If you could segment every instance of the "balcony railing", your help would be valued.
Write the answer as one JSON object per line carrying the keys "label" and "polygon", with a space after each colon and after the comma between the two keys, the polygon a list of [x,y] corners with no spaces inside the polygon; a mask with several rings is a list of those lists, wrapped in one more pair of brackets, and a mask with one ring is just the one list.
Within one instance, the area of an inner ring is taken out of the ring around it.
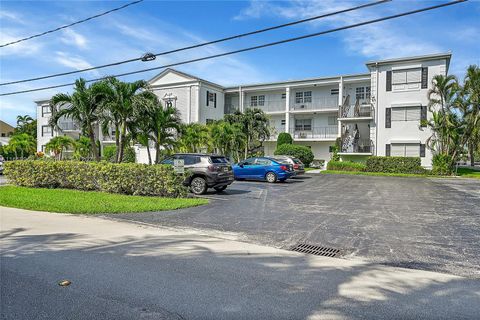
{"label": "balcony railing", "polygon": [[314,127],[309,130],[296,128],[297,129],[290,129],[290,133],[294,139],[337,139],[338,129],[335,125],[330,127]]}
{"label": "balcony railing", "polygon": [[353,106],[349,105],[345,106],[340,106],[339,111],[339,118],[360,118],[367,117],[365,118],[373,117],[374,115],[374,110],[372,105],[370,104],[364,104],[360,105],[357,105]]}
{"label": "balcony railing", "polygon": [[244,104],[244,109],[253,108],[257,108],[262,110],[266,112],[284,112],[286,108],[286,102],[283,98],[283,100],[266,100],[262,102],[257,102],[256,105],[249,102]]}
{"label": "balcony railing", "polygon": [[70,121],[67,121],[63,122],[59,122],[58,126],[60,130],[65,131],[79,131],[80,129],[80,127],[74,122]]}
{"label": "balcony railing", "polygon": [[373,142],[369,139],[355,139],[355,138],[351,136],[347,136],[342,139],[341,150],[342,153],[349,153],[353,154],[358,153],[369,153],[369,154],[373,153],[373,149],[374,147]]}
{"label": "balcony railing", "polygon": [[294,99],[291,104],[291,110],[295,111],[308,110],[317,110],[330,109],[334,109],[338,107],[338,98],[336,97],[323,97],[319,98],[312,98],[312,100],[307,102],[298,102]]}

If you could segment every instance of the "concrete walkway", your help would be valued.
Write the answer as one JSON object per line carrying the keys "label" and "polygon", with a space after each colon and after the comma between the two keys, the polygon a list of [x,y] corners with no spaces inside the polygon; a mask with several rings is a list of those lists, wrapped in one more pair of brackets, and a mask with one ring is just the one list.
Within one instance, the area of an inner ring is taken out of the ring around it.
{"label": "concrete walkway", "polygon": [[[438,319],[474,319],[480,314],[480,281],[451,275],[376,265],[359,260],[345,260],[307,255],[236,241],[233,234],[205,234],[199,231],[153,227],[92,217],[45,213],[0,207],[1,243],[1,319],[240,319]],[[59,287],[56,282],[66,278],[73,283],[67,287]]]}

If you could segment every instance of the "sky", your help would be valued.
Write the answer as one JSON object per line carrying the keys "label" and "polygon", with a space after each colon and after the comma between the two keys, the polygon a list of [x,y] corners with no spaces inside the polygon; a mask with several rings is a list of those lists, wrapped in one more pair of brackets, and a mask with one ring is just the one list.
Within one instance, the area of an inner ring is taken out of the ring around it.
{"label": "sky", "polygon": [[[369,2],[374,0],[274,1],[146,1],[67,29],[0,49],[0,83],[79,69],[138,57],[148,52],[156,53],[322,14]],[[397,19],[258,50],[175,67],[180,70],[225,86],[270,81],[277,81],[366,72],[365,61],[452,51],[453,55],[449,72],[462,78],[466,67],[471,64],[480,64],[480,1],[472,0],[465,3]],[[142,69],[229,51],[342,26],[449,1],[394,1],[385,4],[240,39],[161,57],[149,62],[136,62],[74,75],[0,87],[2,93],[72,82],[80,76],[88,79]],[[2,1],[0,3],[0,40],[1,44],[64,25],[123,5],[129,1]],[[14,125],[18,114],[36,116],[35,101],[49,98],[59,92],[71,93],[70,87],[51,90],[0,97],[0,119]],[[162,70],[120,78],[126,81],[142,79],[149,80]]]}

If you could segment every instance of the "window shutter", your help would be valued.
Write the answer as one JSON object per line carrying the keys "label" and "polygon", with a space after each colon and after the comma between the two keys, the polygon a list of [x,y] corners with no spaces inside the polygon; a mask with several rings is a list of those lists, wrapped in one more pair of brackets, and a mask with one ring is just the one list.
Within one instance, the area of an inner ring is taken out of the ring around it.
{"label": "window shutter", "polygon": [[391,154],[391,146],[390,144],[386,144],[386,152],[385,154],[388,158]]}
{"label": "window shutter", "polygon": [[209,106],[209,95],[210,93],[207,89],[206,94],[206,106]]}
{"label": "window shutter", "polygon": [[421,89],[427,89],[428,87],[428,67],[422,67],[421,82]]}
{"label": "window shutter", "polygon": [[386,108],[385,121],[385,128],[391,128],[391,108]]}
{"label": "window shutter", "polygon": [[386,91],[392,91],[392,71],[387,71],[386,78]]}
{"label": "window shutter", "polygon": [[421,106],[421,108],[420,123],[421,127],[426,127],[427,125],[426,120],[427,122],[427,106]]}
{"label": "window shutter", "polygon": [[214,93],[214,108],[216,108],[217,104],[217,95],[218,94]]}
{"label": "window shutter", "polygon": [[420,157],[425,157],[426,149],[426,145],[424,144],[420,144]]}

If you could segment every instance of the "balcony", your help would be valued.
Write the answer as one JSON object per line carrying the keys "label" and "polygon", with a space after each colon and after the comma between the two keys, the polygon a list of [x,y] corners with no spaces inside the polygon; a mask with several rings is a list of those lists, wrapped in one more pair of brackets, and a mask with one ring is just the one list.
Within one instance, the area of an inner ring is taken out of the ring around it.
{"label": "balcony", "polygon": [[336,140],[338,133],[338,128],[335,126],[331,126],[329,127],[314,127],[309,130],[296,128],[297,129],[290,129],[290,133],[295,140],[302,140],[300,139],[313,140],[317,139],[320,140]]}
{"label": "balcony", "polygon": [[340,154],[353,155],[357,154],[358,155],[369,155],[373,154],[374,147],[373,142],[369,139],[356,139],[352,136],[348,136],[342,139],[341,150]]}
{"label": "balcony", "polygon": [[351,119],[351,120],[355,119],[357,120],[361,119],[370,120],[373,118],[374,114],[374,110],[372,105],[370,104],[364,104],[360,105],[358,104],[354,106],[346,105],[344,105],[339,108],[339,118],[342,119],[346,120]]}
{"label": "balcony", "polygon": [[283,98],[282,100],[271,100],[259,101],[255,104],[253,104],[249,102],[244,105],[244,109],[253,108],[257,108],[263,110],[264,112],[271,113],[285,112],[286,106],[286,102]]}
{"label": "balcony", "polygon": [[80,127],[75,123],[72,121],[63,121],[58,123],[58,126],[60,130],[65,132],[72,131],[80,131]]}
{"label": "balcony", "polygon": [[318,111],[334,109],[338,108],[338,97],[321,97],[319,98],[313,98],[306,101],[302,101],[294,100],[290,108],[291,111],[311,111],[315,110]]}

